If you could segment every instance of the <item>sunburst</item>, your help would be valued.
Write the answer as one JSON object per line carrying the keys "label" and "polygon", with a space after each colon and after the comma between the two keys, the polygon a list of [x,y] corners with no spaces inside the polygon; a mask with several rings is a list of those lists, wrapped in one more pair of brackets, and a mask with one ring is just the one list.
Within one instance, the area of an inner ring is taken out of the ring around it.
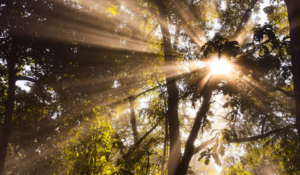
{"label": "sunburst", "polygon": [[225,75],[223,74],[228,75],[232,69],[231,64],[227,61],[226,60],[221,58],[222,59],[213,59],[211,63],[210,64],[210,73],[213,74],[223,75]]}

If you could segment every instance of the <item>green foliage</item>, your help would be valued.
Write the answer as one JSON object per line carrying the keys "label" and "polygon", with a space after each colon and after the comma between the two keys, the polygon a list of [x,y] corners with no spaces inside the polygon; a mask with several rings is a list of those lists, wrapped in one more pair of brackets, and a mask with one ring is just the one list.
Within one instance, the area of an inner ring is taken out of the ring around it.
{"label": "green foliage", "polygon": [[228,175],[250,175],[250,173],[243,168],[242,164],[238,163],[240,164],[234,165],[233,166],[229,168],[225,168],[224,172],[221,174]]}
{"label": "green foliage", "polygon": [[[118,170],[113,166],[112,159],[118,151],[118,140],[112,138],[114,132],[111,127],[110,123],[106,121],[105,117],[101,116],[97,116],[95,121],[91,123],[90,128],[85,128],[85,126],[79,126],[71,131],[72,134],[66,145],[62,145],[62,156],[66,166],[70,166],[68,172],[70,174],[83,174],[87,175],[106,174],[111,174]],[[76,132],[75,137],[71,136]]]}
{"label": "green foliage", "polygon": [[[7,101],[12,100],[14,107],[12,118],[12,134],[9,140],[8,159],[10,174],[66,174],[161,174],[162,167],[167,165],[170,144],[168,120],[166,115],[169,111],[167,98],[174,94],[167,91],[169,85],[166,80],[172,78],[179,90],[178,110],[181,135],[188,136],[195,119],[190,109],[202,106],[202,98],[207,92],[208,87],[212,92],[211,109],[204,118],[198,134],[200,140],[209,137],[211,132],[217,141],[207,149],[201,151],[199,161],[203,159],[206,165],[213,162],[219,166],[225,166],[224,174],[249,174],[250,170],[273,162],[277,163],[279,173],[299,174],[299,147],[293,127],[295,120],[295,110],[292,105],[293,99],[280,92],[292,93],[294,86],[292,82],[291,61],[289,54],[289,36],[285,36],[286,19],[287,15],[285,6],[281,2],[276,6],[272,5],[264,9],[271,23],[252,29],[250,16],[258,11],[260,5],[258,0],[202,1],[179,0],[163,2],[166,7],[167,14],[159,14],[155,1],[140,0],[132,1],[47,1],[22,0],[18,1],[5,1],[0,6],[1,18],[0,69],[0,113],[4,114],[7,110]],[[272,134],[263,139],[236,145],[241,146],[246,153],[241,161],[225,163],[227,149],[235,139],[251,137],[264,134],[288,126],[292,128]],[[209,67],[200,65],[210,61],[213,56],[231,62],[235,75],[210,76]],[[15,95],[14,99],[8,99],[9,81],[15,81],[19,76],[32,79],[29,92],[17,88],[13,90]],[[165,54],[163,35],[159,30],[165,27],[170,33],[170,55]],[[137,135],[141,141],[138,145],[134,140],[131,114],[135,114]],[[169,25],[159,26],[158,14],[165,16]],[[217,117],[221,117],[225,128],[219,128]],[[215,110],[218,104],[225,114],[219,115]],[[134,99],[134,110],[130,109],[128,99]],[[224,104],[220,104],[216,99],[221,96],[225,97]],[[218,33],[210,39],[209,33],[214,30]],[[0,124],[4,121],[4,116],[0,115]],[[217,22],[221,29],[213,28]],[[188,173],[193,174],[193,169],[189,168]],[[11,70],[13,78],[7,76]],[[185,64],[192,65],[186,70]],[[150,130],[150,134],[143,138]],[[244,41],[240,38],[245,35]]]}
{"label": "green foliage", "polygon": [[288,15],[286,6],[283,0],[272,0],[271,2],[270,0],[270,5],[264,8],[264,12],[266,13],[269,20],[271,24],[277,27],[278,27],[279,30],[276,31],[277,34],[288,34]]}

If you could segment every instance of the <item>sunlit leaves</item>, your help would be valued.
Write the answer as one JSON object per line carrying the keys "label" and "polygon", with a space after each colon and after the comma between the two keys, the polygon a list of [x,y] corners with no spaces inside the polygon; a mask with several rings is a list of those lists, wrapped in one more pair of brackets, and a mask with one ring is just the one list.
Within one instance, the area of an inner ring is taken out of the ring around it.
{"label": "sunlit leaves", "polygon": [[250,173],[244,169],[242,165],[241,164],[241,163],[236,164],[238,165],[233,165],[233,166],[229,168],[225,168],[225,169],[224,173],[221,174],[228,175],[250,175]]}
{"label": "sunlit leaves", "polygon": [[280,29],[275,33],[282,34],[287,34],[288,32],[288,16],[286,7],[284,1],[280,0],[282,1],[274,1],[268,6],[264,8],[264,12],[268,15],[268,18],[271,24],[276,26]]}
{"label": "sunlit leaves", "polygon": [[[15,69],[17,75],[28,75],[35,78],[39,83],[31,86],[31,91],[27,93],[18,89],[13,120],[14,130],[9,153],[17,158],[24,158],[28,155],[37,155],[50,162],[56,173],[67,171],[74,174],[161,174],[160,169],[163,163],[164,151],[168,149],[168,127],[165,123],[168,103],[167,97],[171,95],[166,93],[166,78],[173,77],[180,94],[178,109],[181,135],[188,135],[194,118],[191,114],[191,108],[197,108],[202,104],[201,99],[206,92],[202,85],[207,83],[213,92],[213,96],[226,95],[225,104],[218,104],[227,114],[218,115],[214,110],[207,112],[208,118],[204,119],[198,139],[204,142],[208,133],[214,133],[218,143],[200,154],[206,165],[212,162],[220,166],[226,153],[229,140],[263,134],[279,127],[291,125],[294,121],[295,112],[291,104],[292,98],[287,98],[271,88],[277,87],[288,92],[293,90],[291,77],[288,36],[280,36],[284,25],[280,20],[287,15],[283,6],[266,8],[272,25],[259,26],[254,29],[254,41],[249,40],[252,32],[247,33],[248,40],[238,43],[236,38],[226,38],[240,32],[250,31],[248,26],[251,14],[257,12],[260,2],[253,0],[213,1],[163,1],[167,8],[167,25],[170,33],[170,52],[175,61],[171,63],[166,61],[160,29],[157,7],[152,1],[137,0],[135,1],[63,1],[57,4],[44,1],[46,5],[37,6],[30,15],[18,14],[18,10],[25,11],[31,9],[31,5],[22,6],[18,4],[18,8],[13,8],[10,22],[16,22],[15,29],[11,27],[2,34],[1,47],[4,60],[1,65],[1,92],[2,96],[1,111],[4,111],[4,103],[7,99],[7,70],[5,66],[11,47],[17,45],[16,53],[18,60]],[[272,135],[273,140],[266,143],[276,146],[269,150],[261,149],[269,154],[271,149],[277,153],[267,159],[276,159],[279,163],[294,160],[297,147],[290,136],[285,141],[281,135]],[[214,56],[230,60],[234,70],[231,76],[222,76],[206,81],[207,69],[196,64],[200,60],[208,60]],[[128,98],[135,98],[133,113],[137,113],[137,130],[140,137],[157,124],[156,128],[138,146],[134,144],[129,116]],[[246,174],[244,165],[231,163],[225,171],[234,174]],[[257,148],[252,150],[249,145],[246,156],[249,164],[259,166],[262,164],[255,164]],[[214,31],[220,32],[204,45],[207,33],[213,33],[213,25],[220,24]],[[216,117],[223,117],[222,124],[225,128],[213,130],[218,124]],[[192,60],[191,64],[196,68],[187,70],[182,66]],[[23,149],[30,148],[37,151],[33,154],[27,153]],[[212,99],[211,109],[219,100]],[[27,33],[17,34],[21,29]],[[18,41],[12,41],[16,37],[20,37]],[[167,71],[172,73],[166,77]],[[8,33],[12,29],[15,33]]]}
{"label": "sunlit leaves", "polygon": [[114,16],[118,13],[119,13],[116,6],[112,4],[107,8],[106,13],[110,13]]}
{"label": "sunlit leaves", "polygon": [[[117,140],[112,138],[114,132],[111,128],[110,124],[102,117],[98,116],[96,121],[91,123],[90,128],[79,127],[73,132],[76,132],[76,137],[74,138],[71,137],[70,142],[66,146],[62,145],[63,154],[66,165],[70,164],[69,171],[70,174],[80,174],[84,173],[93,174],[110,174],[116,170],[114,166],[112,166],[111,158],[116,154],[118,148],[116,144]],[[89,129],[88,134],[83,132],[88,129]]]}

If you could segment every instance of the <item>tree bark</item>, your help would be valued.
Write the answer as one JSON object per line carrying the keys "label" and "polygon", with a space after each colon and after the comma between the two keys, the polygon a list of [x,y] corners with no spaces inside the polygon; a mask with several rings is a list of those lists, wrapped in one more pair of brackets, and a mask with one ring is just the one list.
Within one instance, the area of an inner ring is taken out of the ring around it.
{"label": "tree bark", "polygon": [[206,117],[206,113],[208,112],[210,105],[211,93],[213,93],[209,90],[203,97],[203,102],[200,109],[197,114],[195,119],[194,124],[191,131],[186,143],[185,150],[183,157],[175,173],[177,175],[185,175],[187,172],[189,163],[191,159],[194,154],[194,148],[195,150],[194,144],[201,126],[203,122]]}
{"label": "tree bark", "polygon": [[131,121],[130,119],[131,123],[133,132],[134,141],[135,145],[138,141],[138,134],[136,122],[136,118],[134,110],[134,102],[135,98],[131,97],[132,98],[129,98],[130,105],[131,119],[130,117]]}
{"label": "tree bark", "polygon": [[6,157],[7,150],[10,134],[11,136],[12,128],[12,118],[14,105],[15,95],[15,86],[16,88],[15,81],[16,83],[15,74],[15,66],[16,62],[15,58],[12,56],[7,60],[8,70],[8,94],[5,106],[4,121],[4,122],[1,128],[0,148],[0,174],[3,174],[4,172]]}
{"label": "tree bark", "polygon": [[166,117],[165,122],[165,135],[164,142],[163,157],[161,172],[161,175],[164,175],[165,173],[165,161],[167,152],[166,148],[167,149],[168,133],[168,121]]}
{"label": "tree bark", "polygon": [[300,1],[298,0],[285,0],[286,6],[287,6],[288,16],[290,31],[290,38],[291,42],[290,47],[292,63],[292,70],[294,85],[295,104],[296,108],[296,126],[298,134],[299,140],[300,142]]}
{"label": "tree bark", "polygon": [[[169,73],[166,73],[167,90],[168,98],[168,107],[167,116],[169,124],[170,151],[168,163],[168,174],[173,175],[175,171],[179,161],[181,154],[181,144],[179,128],[178,108],[179,94],[178,89],[176,85],[176,81],[175,77],[170,77]],[[167,13],[167,9],[163,1],[159,0],[154,1],[158,8],[159,14],[158,22],[161,28],[163,38],[163,42],[162,44],[164,52],[165,60],[166,63],[170,63],[174,61],[172,50],[168,25]]]}

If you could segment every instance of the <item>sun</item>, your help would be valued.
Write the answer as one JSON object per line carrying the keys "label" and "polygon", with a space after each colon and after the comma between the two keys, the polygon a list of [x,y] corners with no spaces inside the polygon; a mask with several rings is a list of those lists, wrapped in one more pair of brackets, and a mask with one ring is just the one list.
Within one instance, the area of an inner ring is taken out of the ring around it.
{"label": "sun", "polygon": [[223,59],[213,59],[211,63],[210,64],[210,68],[211,72],[209,73],[214,74],[220,74],[218,75],[224,74],[228,75],[229,74],[231,70],[231,66],[229,62]]}

